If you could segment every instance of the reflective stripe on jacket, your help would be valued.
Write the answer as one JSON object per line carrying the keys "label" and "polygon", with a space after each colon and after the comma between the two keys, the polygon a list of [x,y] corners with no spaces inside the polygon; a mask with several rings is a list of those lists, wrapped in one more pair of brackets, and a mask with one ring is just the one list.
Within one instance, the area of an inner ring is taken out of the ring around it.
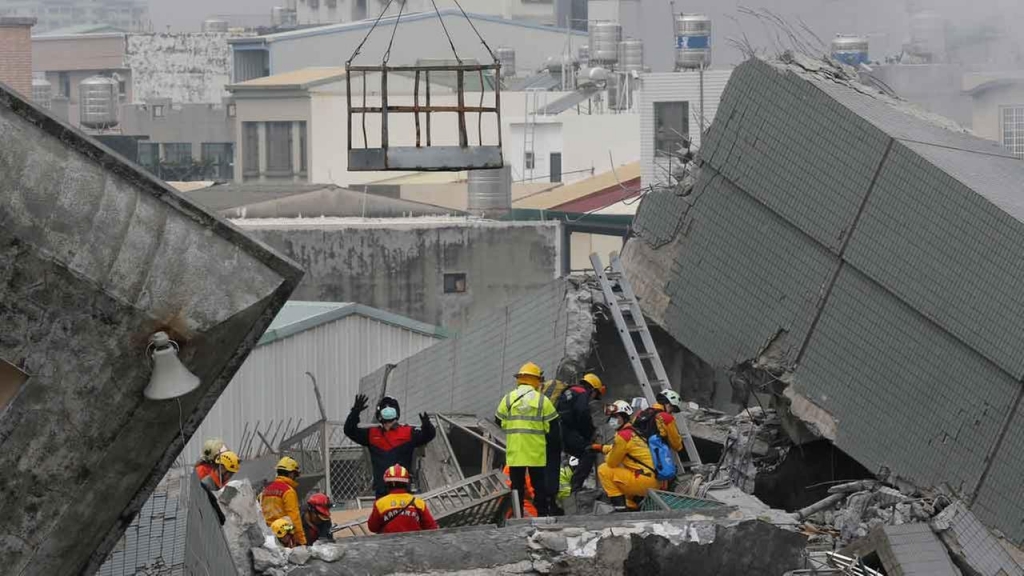
{"label": "reflective stripe on jacket", "polygon": [[547,460],[545,435],[549,432],[552,423],[558,416],[554,406],[549,399],[529,385],[521,385],[500,400],[495,414],[506,434],[506,464],[513,467],[544,467]]}
{"label": "reflective stripe on jacket", "polygon": [[289,477],[278,476],[275,480],[266,486],[261,494],[260,501],[264,517],[268,526],[278,519],[286,516],[290,518],[295,528],[294,533],[299,545],[307,545],[299,506],[299,501],[296,489],[298,483]]}

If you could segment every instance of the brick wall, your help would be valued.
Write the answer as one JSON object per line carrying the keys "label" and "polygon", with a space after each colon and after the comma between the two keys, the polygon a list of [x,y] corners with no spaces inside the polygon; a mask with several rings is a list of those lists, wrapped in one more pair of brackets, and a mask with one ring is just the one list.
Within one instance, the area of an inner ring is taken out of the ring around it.
{"label": "brick wall", "polygon": [[35,18],[7,17],[0,17],[0,81],[13,88],[28,98],[31,98],[32,65],[31,52],[31,29],[35,22]]}

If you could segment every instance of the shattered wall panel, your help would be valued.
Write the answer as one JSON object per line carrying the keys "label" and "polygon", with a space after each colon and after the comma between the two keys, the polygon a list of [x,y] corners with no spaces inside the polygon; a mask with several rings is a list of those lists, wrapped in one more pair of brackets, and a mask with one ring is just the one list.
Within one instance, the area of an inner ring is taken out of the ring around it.
{"label": "shattered wall panel", "polygon": [[[1024,267],[1018,266],[1024,250],[1024,227],[1010,216],[945,172],[934,168],[918,151],[932,146],[896,143],[864,210],[846,253],[847,260],[911,305],[1018,378],[1024,374],[1024,349],[1019,344],[1024,338],[1024,293],[1017,288],[1024,283]],[[947,150],[943,154],[966,154]]]}
{"label": "shattered wall panel", "polygon": [[973,490],[981,476],[987,448],[994,443],[1019,385],[1000,370],[898,300],[890,297],[876,284],[848,265],[843,267],[798,371],[797,388],[840,419],[836,444],[874,472],[884,465],[910,481],[926,486],[940,479],[957,489]]}
{"label": "shattered wall panel", "polygon": [[[569,306],[569,299],[589,298],[589,291],[579,291],[568,279],[559,279],[529,295],[512,301],[476,322],[465,331],[403,361],[391,372],[387,393],[400,399],[406,416],[422,411],[466,413],[490,418],[500,397],[514,386],[512,376],[523,363],[533,360],[552,377],[561,366],[582,365],[589,355],[589,347],[575,350],[569,345],[578,330],[588,343],[594,327],[589,305],[581,307]],[[382,369],[363,378],[360,389],[373,398],[379,397]]]}
{"label": "shattered wall panel", "polygon": [[[716,366],[728,366],[752,357],[781,330],[787,334],[778,343],[787,359],[794,360],[812,320],[821,287],[830,276],[836,261],[827,251],[706,166],[693,196],[693,205],[683,225],[685,240],[679,245],[666,293],[672,298],[666,315],[667,329],[702,359]],[[745,279],[751,275],[760,279],[756,284]]]}
{"label": "shattered wall panel", "polygon": [[[837,251],[871,183],[873,175],[883,156],[887,139],[884,133],[857,117],[810,84],[793,82],[768,64],[753,61],[742,76],[731,80],[723,97],[729,106],[721,108],[708,136],[708,147],[700,152],[706,162],[758,200],[827,246]],[[791,113],[798,106],[800,114]],[[808,203],[809,196],[817,201]]]}
{"label": "shattered wall panel", "polygon": [[691,204],[688,198],[669,190],[659,190],[646,195],[644,200],[637,209],[638,216],[635,220],[633,226],[637,235],[643,237],[646,243],[656,246],[662,245],[670,241],[676,236],[686,211],[690,208]]}

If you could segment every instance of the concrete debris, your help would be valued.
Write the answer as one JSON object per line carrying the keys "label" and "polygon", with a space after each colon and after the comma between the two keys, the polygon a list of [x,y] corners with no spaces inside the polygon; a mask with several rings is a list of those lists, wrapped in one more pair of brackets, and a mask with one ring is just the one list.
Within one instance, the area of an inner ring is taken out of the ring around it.
{"label": "concrete debris", "polygon": [[315,542],[310,548],[312,558],[325,562],[330,563],[336,562],[344,556],[344,550],[336,546],[320,542]]}
{"label": "concrete debris", "polygon": [[288,557],[288,563],[296,565],[302,565],[309,561],[311,557],[311,552],[308,547],[302,546],[297,548],[290,550]]}
{"label": "concrete debris", "polygon": [[949,550],[956,565],[965,575],[976,576],[1024,576],[1024,570],[1002,546],[996,536],[984,526],[962,501],[956,500],[940,511],[930,522],[932,528]]}
{"label": "concrete debris", "polygon": [[272,568],[279,568],[284,567],[287,563],[287,556],[281,548],[274,548],[259,547],[251,549],[252,561],[253,569],[258,573],[265,573]]}

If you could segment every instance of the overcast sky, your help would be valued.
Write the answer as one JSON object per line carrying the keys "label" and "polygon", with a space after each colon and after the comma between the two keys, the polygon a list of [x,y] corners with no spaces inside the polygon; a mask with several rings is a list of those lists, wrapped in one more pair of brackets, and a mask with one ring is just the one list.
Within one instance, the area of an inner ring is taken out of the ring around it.
{"label": "overcast sky", "polygon": [[[908,33],[907,1],[929,6],[955,21],[975,23],[989,21],[1017,31],[1017,36],[1024,38],[1024,0],[678,0],[674,3],[676,12],[704,12],[713,19],[715,42],[715,59],[717,64],[733,64],[742,58],[737,51],[729,47],[727,39],[744,33],[758,46],[770,46],[776,30],[740,13],[740,7],[765,8],[784,16],[790,23],[802,18],[812,30],[826,41],[837,33],[853,33],[870,36],[872,46],[872,58],[881,59],[887,54],[898,52]],[[198,31],[203,20],[216,15],[246,15],[267,22],[272,6],[284,4],[284,0],[151,0],[151,13],[155,29],[164,30],[169,24],[175,31]],[[647,26],[671,27],[669,0],[640,0],[643,4]]]}

